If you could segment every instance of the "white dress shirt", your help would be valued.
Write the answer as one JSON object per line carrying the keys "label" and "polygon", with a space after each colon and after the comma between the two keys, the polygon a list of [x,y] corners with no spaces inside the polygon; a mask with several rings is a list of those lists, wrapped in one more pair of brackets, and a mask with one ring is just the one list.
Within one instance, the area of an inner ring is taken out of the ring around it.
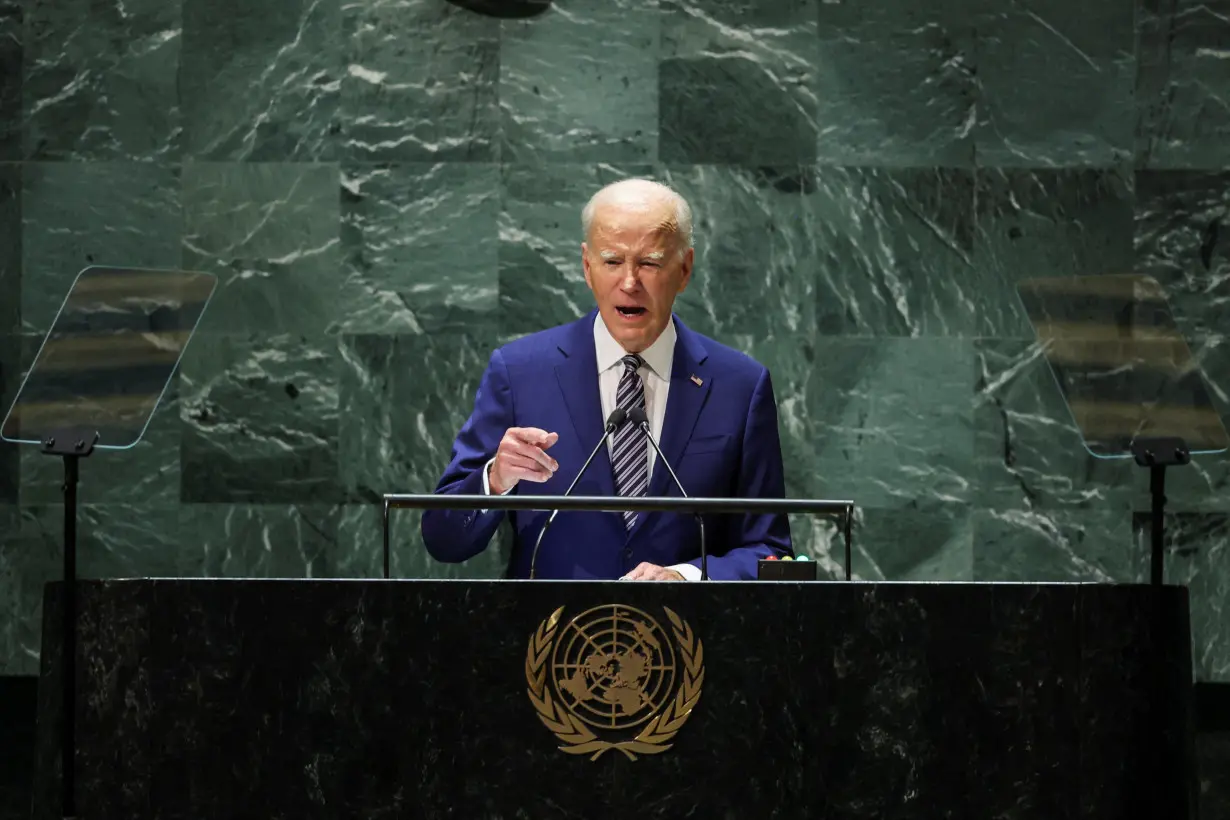
{"label": "white dress shirt", "polygon": [[[673,321],[670,321],[658,339],[640,355],[643,362],[638,371],[644,387],[646,413],[654,439],[660,443],[663,428],[676,340],[677,336]],[[595,318],[593,331],[596,355],[602,418],[607,419],[616,407],[618,386],[625,369],[620,361],[628,352],[613,338],[599,313]],[[667,568],[678,571],[686,580],[700,580],[700,569],[690,564],[679,564]],[[650,443],[646,442],[649,474],[651,478],[657,454]],[[490,494],[488,473],[494,458],[483,467],[483,494]],[[608,450],[614,450],[614,439],[613,435],[608,441]]]}
{"label": "white dress shirt", "polygon": [[[676,331],[672,320],[653,344],[640,354],[643,362],[638,371],[644,386],[646,416],[654,439],[660,442],[663,427],[676,339]],[[618,386],[625,370],[621,360],[627,353],[611,335],[600,315],[595,318],[594,335],[603,421],[609,417],[616,407]],[[651,479],[657,455],[651,444],[646,442],[648,453],[648,475]],[[613,455],[615,440],[613,435],[608,441],[609,449]]]}

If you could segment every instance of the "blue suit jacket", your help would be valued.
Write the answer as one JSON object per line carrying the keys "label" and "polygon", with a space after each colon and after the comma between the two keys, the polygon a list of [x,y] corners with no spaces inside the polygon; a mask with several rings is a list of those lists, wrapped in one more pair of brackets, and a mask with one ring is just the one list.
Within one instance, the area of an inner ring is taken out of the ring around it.
{"label": "blue suit jacket", "polygon": [[[457,435],[450,462],[437,487],[436,493],[483,494],[482,471],[509,427],[537,427],[560,436],[548,453],[559,462],[559,469],[546,483],[519,482],[513,491],[534,495],[564,494],[602,434],[603,424],[593,332],[596,310],[577,321],[518,339],[494,351],[476,394],[474,410]],[[693,332],[675,317],[677,336],[660,446],[690,497],[784,497],[784,484],[775,399],[768,370],[748,356]],[[699,532],[692,514],[642,513],[629,533],[619,513],[563,511],[548,530],[537,559],[536,578],[614,580],[644,561],[664,566],[688,562],[699,565]],[[508,569],[509,578],[528,578],[530,554],[548,512],[433,510],[423,513],[422,532],[427,551],[440,562],[462,562],[484,550],[504,518],[510,518],[516,538]],[[758,558],[792,553],[788,521],[784,515],[731,515],[706,517],[709,578],[716,580],[755,578]],[[615,495],[608,449],[603,446],[572,495]],[[679,496],[660,459],[654,464],[648,495]]]}

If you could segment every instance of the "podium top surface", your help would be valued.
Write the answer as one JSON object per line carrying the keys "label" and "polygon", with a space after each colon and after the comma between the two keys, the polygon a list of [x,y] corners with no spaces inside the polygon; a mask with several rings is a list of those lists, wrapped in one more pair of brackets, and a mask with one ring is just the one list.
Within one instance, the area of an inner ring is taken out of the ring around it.
{"label": "podium top surface", "polygon": [[[470,586],[477,587],[545,586],[560,587],[608,587],[621,590],[636,589],[701,589],[711,586],[740,589],[781,589],[785,587],[814,587],[831,595],[835,589],[852,588],[864,595],[869,588],[880,587],[901,590],[916,589],[983,592],[996,589],[1071,590],[1079,589],[1153,591],[1168,595],[1187,596],[1187,587],[1180,585],[1154,585],[1144,582],[1044,581],[939,581],[858,579],[848,580],[822,578],[812,581],[721,580],[653,582],[596,579],[410,578],[387,579],[343,577],[210,577],[133,576],[77,580],[76,585],[83,588],[98,588],[177,585],[208,587],[294,587],[363,586],[380,587],[401,586],[446,587]],[[46,582],[48,587],[55,588],[64,584],[60,579]]]}

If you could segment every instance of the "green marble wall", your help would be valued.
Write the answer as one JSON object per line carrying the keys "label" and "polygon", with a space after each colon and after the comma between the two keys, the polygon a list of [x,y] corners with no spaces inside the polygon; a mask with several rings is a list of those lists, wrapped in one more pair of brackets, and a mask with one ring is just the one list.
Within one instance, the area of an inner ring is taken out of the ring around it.
{"label": "green marble wall", "polygon": [[[752,352],[774,370],[791,495],[853,497],[860,505],[855,572],[867,579],[1131,581],[1147,577],[1145,473],[1086,456],[1013,296],[1014,282],[1031,275],[1147,271],[1164,282],[1224,414],[1230,407],[1230,2],[1057,0],[854,3],[825,0],[563,0],[541,17],[500,21],[436,0],[124,0],[0,0],[0,391],[4,406],[74,274],[88,263],[211,269],[223,282],[146,441],[130,452],[98,454],[83,466],[83,575],[378,576],[379,493],[432,488],[493,344],[576,316],[590,305],[578,262],[578,209],[598,185],[630,174],[652,174],[680,187],[697,209],[698,276],[678,307],[691,326]],[[0,675],[35,672],[42,583],[59,573],[58,463],[0,445]],[[1170,579],[1192,587],[1198,679],[1230,682],[1230,466],[1219,456],[1173,474]],[[499,548],[460,568],[431,565],[419,544],[413,515],[396,518],[398,576],[485,577],[500,570]],[[797,543],[836,571],[839,554],[832,528],[795,520]]]}

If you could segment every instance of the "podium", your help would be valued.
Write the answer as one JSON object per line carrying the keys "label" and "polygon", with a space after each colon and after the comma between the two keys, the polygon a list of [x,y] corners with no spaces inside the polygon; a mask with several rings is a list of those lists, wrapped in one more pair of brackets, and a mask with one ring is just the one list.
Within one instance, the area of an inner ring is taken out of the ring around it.
{"label": "podium", "polygon": [[[76,806],[87,818],[485,818],[985,818],[1188,817],[1193,804],[1189,775],[1191,662],[1186,588],[1172,586],[1014,583],[416,581],[119,579],[78,582]],[[57,733],[62,582],[47,586],[35,818],[58,816]]]}

